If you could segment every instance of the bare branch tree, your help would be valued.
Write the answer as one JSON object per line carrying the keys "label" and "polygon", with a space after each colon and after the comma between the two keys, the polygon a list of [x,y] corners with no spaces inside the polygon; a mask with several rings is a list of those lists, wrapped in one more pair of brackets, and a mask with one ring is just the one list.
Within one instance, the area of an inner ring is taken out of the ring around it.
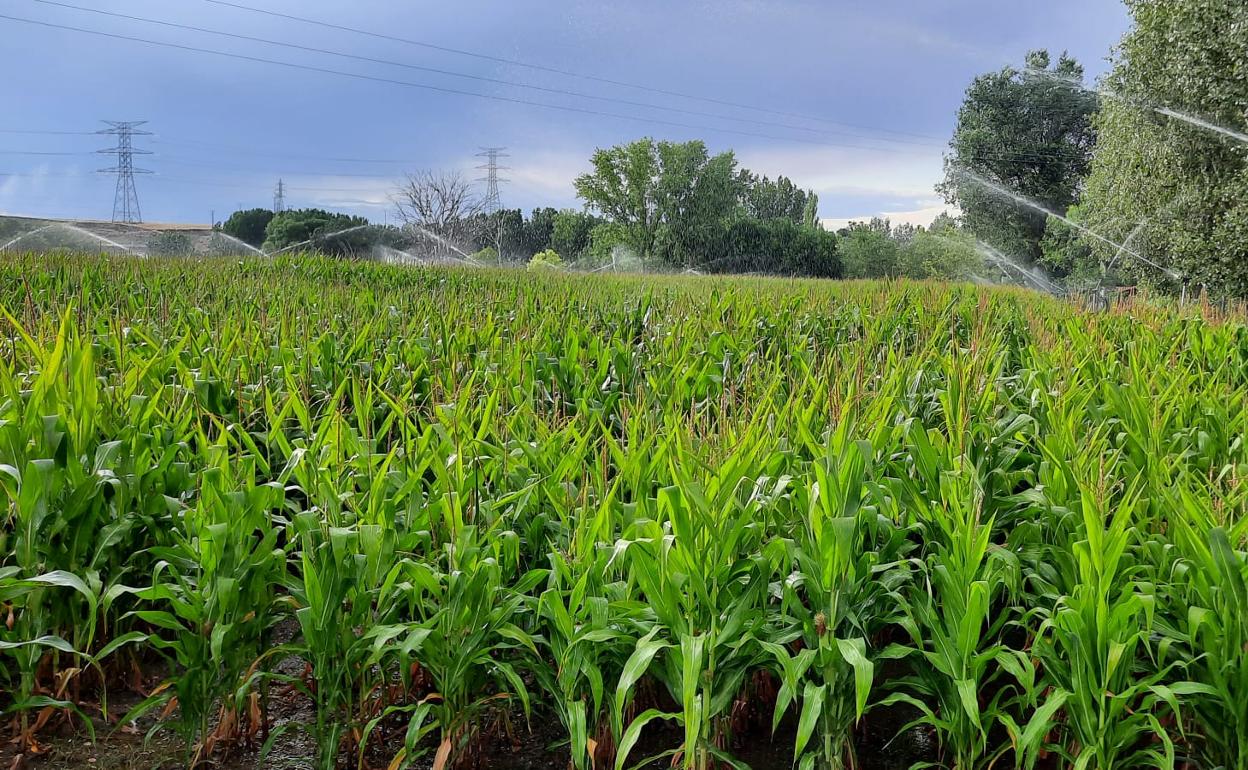
{"label": "bare branch tree", "polygon": [[483,225],[484,202],[474,191],[472,183],[460,172],[425,170],[408,174],[393,198],[399,218],[418,240],[426,241],[435,252],[446,254],[461,253],[472,249],[477,232]]}

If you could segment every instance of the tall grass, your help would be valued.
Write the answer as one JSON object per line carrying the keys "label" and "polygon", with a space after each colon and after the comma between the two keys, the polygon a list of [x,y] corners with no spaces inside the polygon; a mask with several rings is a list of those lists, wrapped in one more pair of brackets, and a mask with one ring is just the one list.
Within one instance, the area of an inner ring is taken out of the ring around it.
{"label": "tall grass", "polygon": [[[365,765],[379,754],[395,769],[428,755],[436,768],[469,767],[500,736],[523,742],[534,714],[559,727],[573,768],[633,767],[651,752],[684,769],[739,766],[738,745],[791,723],[796,767],[855,767],[864,720],[922,732],[933,739],[925,761],[958,770],[1053,763],[1102,768],[1194,762],[1248,768],[1245,515],[1248,328],[1211,311],[1138,305],[1099,315],[1025,292],[927,284],[577,276],[390,267],[297,256],[240,262],[139,260],[30,253],[0,263],[0,703],[28,747],[64,712],[89,729],[87,704],[163,656],[168,680],[123,720],[149,710],[183,739],[190,765],[302,726],[315,738],[317,767]],[[270,720],[274,697],[307,701],[308,725]]]}

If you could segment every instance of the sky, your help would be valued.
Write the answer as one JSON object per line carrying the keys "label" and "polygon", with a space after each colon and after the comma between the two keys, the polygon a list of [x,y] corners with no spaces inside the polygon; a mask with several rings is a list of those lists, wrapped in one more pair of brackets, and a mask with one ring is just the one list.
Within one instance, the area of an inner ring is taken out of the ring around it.
{"label": "sky", "polygon": [[[421,170],[458,171],[475,180],[480,147],[506,146],[501,201],[508,208],[581,207],[572,184],[595,150],[645,136],[677,141],[703,139],[713,153],[733,149],[741,166],[760,174],[783,175],[820,195],[820,215],[831,228],[876,215],[923,225],[948,208],[933,189],[942,176],[942,159],[964,91],[975,75],[1020,62],[1028,49],[1067,50],[1097,77],[1130,21],[1121,0],[524,0],[514,2],[387,0],[2,0],[0,15],[0,213],[107,220],[112,214],[115,179],[95,172],[116,158],[94,153],[116,139],[93,134],[108,121],[146,120],[135,165],[153,172],[136,177],[143,218],[152,222],[208,223],[238,208],[271,207],[277,179],[284,181],[287,207],[313,206],[359,214],[381,223],[393,218],[392,193],[405,173]],[[369,32],[372,36],[278,16],[274,12]]]}

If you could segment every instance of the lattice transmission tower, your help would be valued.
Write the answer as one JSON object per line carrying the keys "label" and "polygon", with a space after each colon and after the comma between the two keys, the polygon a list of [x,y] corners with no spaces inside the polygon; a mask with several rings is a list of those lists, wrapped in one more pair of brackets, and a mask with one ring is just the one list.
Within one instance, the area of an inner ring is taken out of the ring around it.
{"label": "lattice transmission tower", "polygon": [[273,207],[274,214],[285,212],[285,189],[283,180],[280,177],[274,192]]}
{"label": "lattice transmission tower", "polygon": [[99,130],[99,134],[117,136],[117,146],[98,150],[97,153],[116,155],[116,165],[110,168],[99,169],[99,173],[115,174],[117,178],[112,218],[113,222],[142,223],[142,216],[134,179],[134,174],[148,174],[153,172],[148,170],[134,167],[133,156],[151,154],[151,151],[133,148],[133,137],[151,135],[151,132],[138,129],[148,121],[104,121],[110,128]]}
{"label": "lattice transmission tower", "polygon": [[484,208],[487,213],[495,213],[501,209],[501,202],[498,183],[510,181],[499,177],[498,171],[509,170],[507,166],[499,166],[499,159],[511,157],[505,151],[506,147],[484,147],[474,156],[487,159],[485,163],[476,167],[479,170],[487,171],[485,176],[476,180],[486,182],[486,193],[484,201]]}

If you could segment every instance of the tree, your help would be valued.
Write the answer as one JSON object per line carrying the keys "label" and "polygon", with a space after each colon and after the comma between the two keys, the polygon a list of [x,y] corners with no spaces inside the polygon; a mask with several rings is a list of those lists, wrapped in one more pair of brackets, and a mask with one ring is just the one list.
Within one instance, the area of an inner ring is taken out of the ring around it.
{"label": "tree", "polygon": [[802,215],[802,223],[807,226],[822,229],[822,223],[819,218],[818,211],[818,206],[819,202],[818,195],[812,191],[807,192],[806,200]]}
{"label": "tree", "polygon": [[1087,174],[1096,137],[1091,118],[1097,108],[1097,96],[1082,87],[1083,69],[1075,60],[1063,54],[1052,68],[1046,50],[1028,53],[1024,70],[1009,67],[977,77],[967,90],[945,165],[945,178],[939,188],[948,202],[962,208],[964,225],[974,235],[1006,253],[1037,261],[1047,218],[1045,213],[984,186],[978,177],[1031,200],[1052,211],[1063,212],[1076,203],[1081,183]]}
{"label": "tree", "polygon": [[592,231],[602,220],[585,212],[565,209],[557,212],[554,217],[549,245],[551,249],[572,259],[578,259],[588,251],[591,243]]}
{"label": "tree", "polygon": [[733,153],[727,152],[711,157],[702,141],[675,143],[644,138],[628,144],[595,151],[591,161],[594,170],[575,179],[577,193],[589,207],[602,213],[619,227],[626,243],[645,259],[657,259],[673,265],[693,265],[706,255],[707,243],[717,243],[727,220],[738,209],[741,186]]}
{"label": "tree", "polygon": [[728,227],[722,256],[710,262],[706,267],[716,272],[747,272],[780,275],[799,275],[830,278],[840,278],[843,273],[836,236],[824,230],[799,224],[787,218],[762,219],[742,217],[733,221]]}
{"label": "tree", "polygon": [[1099,139],[1081,208],[1087,228],[1119,244],[1130,238],[1129,250],[1181,276],[1177,282],[1161,270],[1086,235],[1082,240],[1101,264],[1116,264],[1137,279],[1174,290],[1183,283],[1221,295],[1248,296],[1248,152],[1243,141],[1182,119],[1187,115],[1241,134],[1248,133],[1248,4],[1223,0],[1126,0],[1136,23],[1121,44],[1115,65],[1105,84],[1110,93],[1097,120]]}
{"label": "tree", "polygon": [[[1042,253],[1041,264],[1058,275],[1070,279],[1070,283],[1087,285],[1101,283],[1107,276],[1092,250],[1076,228],[1059,218],[1051,217],[1040,245]],[[1072,206],[1066,213],[1066,219],[1081,224],[1087,219],[1081,206]]]}
{"label": "tree", "polygon": [[194,251],[190,236],[184,232],[172,230],[159,232],[148,238],[147,245],[147,256],[188,256]]}
{"label": "tree", "polygon": [[950,227],[939,229],[932,227],[927,229],[920,228],[915,231],[908,242],[900,250],[901,273],[907,277],[918,279],[932,279],[952,281],[966,281],[982,271],[982,258],[977,250],[974,237],[960,228]]}
{"label": "tree", "polygon": [[550,207],[534,208],[531,215],[525,224],[525,253],[532,254],[551,248],[551,242],[557,210]]}
{"label": "tree", "polygon": [[477,242],[482,221],[479,215],[484,211],[484,203],[475,193],[471,182],[460,172],[437,172],[425,170],[407,175],[394,198],[398,216],[408,229],[423,237],[424,243],[436,253],[448,255],[460,253],[473,246],[495,245],[492,240],[486,245]]}
{"label": "tree", "polygon": [[802,190],[786,177],[780,176],[773,182],[767,176],[759,177],[744,169],[741,173],[743,188],[743,203],[748,214],[757,219],[765,219],[787,218],[798,224],[815,224],[809,219],[813,210],[810,204],[814,201],[814,208],[817,209],[817,196],[811,191]]}
{"label": "tree", "polygon": [[274,216],[273,212],[267,209],[259,208],[235,211],[220,227],[222,232],[254,247],[259,247],[265,240],[267,226]]}
{"label": "tree", "polygon": [[900,275],[899,246],[892,236],[891,225],[887,219],[873,218],[869,223],[853,222],[840,234],[839,249],[846,277],[859,279],[893,277]]}
{"label": "tree", "polygon": [[322,251],[329,254],[346,255],[358,254],[370,247],[373,239],[359,230],[348,235],[336,236],[332,234],[369,224],[367,220],[361,217],[329,212],[318,209],[299,209],[281,212],[275,215],[266,228],[263,250],[269,252],[305,245],[308,250]]}

